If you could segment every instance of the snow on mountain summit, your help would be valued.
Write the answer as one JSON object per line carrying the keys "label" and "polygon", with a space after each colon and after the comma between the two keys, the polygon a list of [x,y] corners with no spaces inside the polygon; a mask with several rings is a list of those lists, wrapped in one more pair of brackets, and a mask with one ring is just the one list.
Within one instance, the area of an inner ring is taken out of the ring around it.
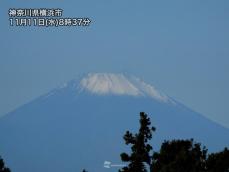
{"label": "snow on mountain summit", "polygon": [[119,95],[140,96],[144,96],[151,97],[159,101],[166,102],[171,101],[169,97],[155,89],[154,87],[142,81],[138,78],[134,77],[128,77],[122,74],[104,73],[91,73],[86,76],[86,77],[82,78],[79,85],[81,90],[85,90],[92,93],[102,95],[110,94],[115,95]]}
{"label": "snow on mountain summit", "polygon": [[109,93],[114,94],[121,95],[123,94],[136,96],[141,94],[141,93],[124,75],[120,74],[111,74],[97,73],[95,74],[88,74],[88,76],[87,77],[82,79],[80,83],[81,87],[84,88],[93,93],[102,94],[107,94]]}

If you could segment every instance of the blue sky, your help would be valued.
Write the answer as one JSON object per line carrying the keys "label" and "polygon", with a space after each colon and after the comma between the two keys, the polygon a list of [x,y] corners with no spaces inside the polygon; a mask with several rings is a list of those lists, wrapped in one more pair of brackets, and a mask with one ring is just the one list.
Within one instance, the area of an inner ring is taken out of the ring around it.
{"label": "blue sky", "polygon": [[[56,0],[51,1],[39,0],[28,1],[24,0],[17,0],[8,1],[1,1],[0,10],[0,39],[0,85],[0,116],[33,99],[47,92],[53,88],[83,73],[90,72],[125,72],[135,75],[152,84],[169,95],[196,111],[201,113],[229,128],[229,76],[229,0],[164,0],[160,1],[152,0],[145,1],[127,0],[103,0],[93,1],[85,0],[79,1],[71,0],[66,1]],[[65,17],[90,17],[92,22],[90,27],[82,28],[48,28],[26,27],[9,27],[8,8],[63,8]]]}

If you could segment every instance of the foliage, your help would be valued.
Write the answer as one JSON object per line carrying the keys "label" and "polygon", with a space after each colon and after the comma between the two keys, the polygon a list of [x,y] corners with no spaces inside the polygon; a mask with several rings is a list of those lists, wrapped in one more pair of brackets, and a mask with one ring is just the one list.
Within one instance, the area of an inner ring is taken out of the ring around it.
{"label": "foliage", "polygon": [[0,172],[11,172],[10,169],[6,167],[4,162],[2,158],[0,156]]}
{"label": "foliage", "polygon": [[124,138],[126,145],[131,145],[131,153],[129,156],[127,153],[123,153],[120,155],[123,162],[129,162],[128,166],[121,169],[120,172],[146,172],[146,165],[150,166],[151,162],[150,150],[151,151],[152,150],[152,146],[147,142],[152,138],[152,132],[156,131],[155,127],[150,127],[151,123],[150,120],[144,112],[140,112],[140,128],[137,134],[132,134],[131,132],[127,131],[123,138]]}
{"label": "foliage", "polygon": [[223,151],[216,153],[212,153],[208,156],[207,163],[207,171],[210,172],[229,172],[229,151],[226,147]]}
{"label": "foliage", "polygon": [[206,170],[206,162],[207,150],[205,147],[201,148],[201,144],[199,143],[194,143],[192,139],[190,140],[180,140],[166,141],[163,143],[159,152],[154,153],[151,167],[151,171],[164,172],[201,172]]}
{"label": "foliage", "polygon": [[121,158],[123,162],[128,162],[128,166],[121,169],[120,172],[147,172],[149,166],[151,172],[229,172],[229,151],[226,147],[223,151],[215,153],[207,154],[207,148],[199,143],[195,143],[193,139],[187,140],[180,140],[164,141],[161,146],[159,152],[154,152],[152,157],[150,154],[152,147],[148,142],[152,137],[152,133],[156,130],[155,127],[150,128],[151,123],[150,120],[144,112],[140,112],[140,128],[137,134],[132,134],[131,132],[127,131],[123,138],[124,138],[126,145],[131,145],[131,154],[123,153],[121,154]]}

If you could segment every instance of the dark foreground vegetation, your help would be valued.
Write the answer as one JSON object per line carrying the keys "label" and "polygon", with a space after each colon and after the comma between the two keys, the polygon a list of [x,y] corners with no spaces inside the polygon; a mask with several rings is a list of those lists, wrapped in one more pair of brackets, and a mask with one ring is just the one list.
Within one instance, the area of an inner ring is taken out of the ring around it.
{"label": "dark foreground vegetation", "polygon": [[128,131],[126,133],[123,138],[124,138],[126,144],[131,146],[131,154],[122,153],[121,156],[122,161],[127,162],[129,165],[123,168],[118,172],[148,172],[146,171],[155,172],[229,172],[229,150],[226,148],[220,152],[208,154],[206,147],[202,147],[200,143],[196,143],[193,139],[187,140],[179,140],[165,141],[161,146],[159,152],[153,152],[152,147],[149,143],[149,141],[152,137],[153,132],[155,132],[156,128],[151,126],[151,122],[147,115],[143,111],[140,114],[140,127],[138,133],[134,134]]}
{"label": "dark foreground vegetation", "polygon": [[[130,154],[125,153],[121,153],[121,160],[128,165],[119,170],[119,172],[229,172],[229,152],[228,148],[224,148],[224,150],[220,152],[212,153],[208,154],[207,148],[199,143],[196,143],[193,139],[187,140],[180,140],[164,141],[161,146],[160,150],[157,152],[153,151],[153,147],[148,143],[152,138],[153,134],[157,129],[151,125],[150,119],[144,112],[140,112],[140,127],[138,133],[133,134],[129,131],[126,132],[123,138],[125,142],[125,144],[130,146],[131,150]],[[0,157],[0,172],[11,172],[9,168],[5,166],[4,160]],[[85,169],[83,172],[87,172]]]}
{"label": "dark foreground vegetation", "polygon": [[4,162],[2,158],[0,156],[0,172],[10,172],[10,169],[6,167]]}

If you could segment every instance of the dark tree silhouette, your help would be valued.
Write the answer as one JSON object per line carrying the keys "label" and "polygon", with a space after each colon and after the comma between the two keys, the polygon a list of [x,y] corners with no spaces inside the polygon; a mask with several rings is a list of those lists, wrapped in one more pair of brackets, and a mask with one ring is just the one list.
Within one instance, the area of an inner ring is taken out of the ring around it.
{"label": "dark tree silhouette", "polygon": [[194,142],[193,139],[187,140],[179,140],[165,141],[162,144],[159,152],[154,152],[153,156],[150,155],[150,151],[152,150],[152,146],[149,145],[148,142],[152,137],[152,133],[157,129],[154,127],[150,128],[151,123],[150,120],[144,112],[140,112],[140,128],[137,134],[132,134],[131,132],[127,131],[123,138],[124,138],[126,145],[131,145],[131,152],[129,155],[126,153],[120,154],[122,161],[130,163],[125,167],[118,171],[121,172],[147,172],[149,166],[151,172],[229,172],[229,151],[226,147],[222,152],[212,153],[209,155],[207,155],[208,150],[203,146],[199,143]]}
{"label": "dark tree silhouette", "polygon": [[87,172],[84,168],[82,172]]}
{"label": "dark tree silhouette", "polygon": [[153,158],[151,169],[151,172],[201,172],[206,171],[206,160],[207,150],[205,147],[201,148],[201,144],[199,143],[194,143],[192,138],[191,140],[181,140],[165,141],[162,145],[160,150],[159,153],[154,153]]}
{"label": "dark tree silhouette", "polygon": [[11,172],[10,169],[6,167],[4,162],[2,158],[0,156],[0,172]]}
{"label": "dark tree silhouette", "polygon": [[124,138],[126,145],[131,145],[131,153],[129,156],[127,153],[123,153],[120,155],[123,162],[129,162],[128,166],[121,169],[120,172],[146,172],[146,165],[150,166],[151,162],[150,150],[151,152],[152,148],[153,147],[149,145],[148,142],[152,137],[152,132],[153,132],[157,129],[154,127],[149,128],[151,124],[150,120],[144,112],[140,112],[140,128],[138,132],[138,133],[133,135],[131,132],[127,131],[123,138]]}
{"label": "dark tree silhouette", "polygon": [[229,151],[226,147],[222,152],[215,153],[211,153],[208,157],[207,162],[207,171],[210,172],[229,172]]}

